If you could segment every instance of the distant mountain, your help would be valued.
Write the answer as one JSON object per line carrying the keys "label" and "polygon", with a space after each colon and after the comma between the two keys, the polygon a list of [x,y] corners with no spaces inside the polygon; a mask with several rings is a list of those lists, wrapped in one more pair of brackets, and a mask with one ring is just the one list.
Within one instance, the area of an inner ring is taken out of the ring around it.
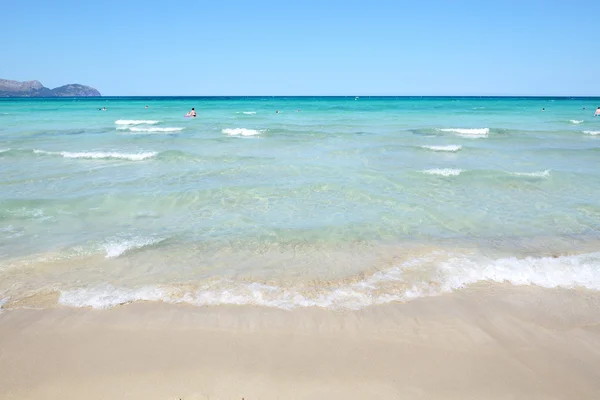
{"label": "distant mountain", "polygon": [[83,85],[77,84],[69,84],[51,90],[55,97],[64,97],[87,96],[101,96],[99,91],[91,87]]}
{"label": "distant mountain", "polygon": [[69,84],[53,89],[46,88],[37,80],[23,82],[1,79],[0,80],[0,97],[69,97],[92,96],[101,96],[100,92],[92,87],[76,84]]}

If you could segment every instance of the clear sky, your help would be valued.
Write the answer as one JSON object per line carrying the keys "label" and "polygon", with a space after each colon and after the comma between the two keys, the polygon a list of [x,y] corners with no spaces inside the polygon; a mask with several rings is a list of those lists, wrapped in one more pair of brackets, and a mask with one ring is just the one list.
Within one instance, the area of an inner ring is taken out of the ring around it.
{"label": "clear sky", "polygon": [[600,96],[600,1],[504,0],[491,1],[431,0],[390,1],[364,0],[194,1],[134,0],[0,0],[0,78],[19,80],[37,79],[50,89],[70,82],[94,86],[105,95],[594,95]]}

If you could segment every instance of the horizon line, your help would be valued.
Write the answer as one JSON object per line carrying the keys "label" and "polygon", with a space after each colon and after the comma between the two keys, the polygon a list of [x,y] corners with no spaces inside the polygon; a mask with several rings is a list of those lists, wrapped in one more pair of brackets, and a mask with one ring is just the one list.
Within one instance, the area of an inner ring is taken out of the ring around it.
{"label": "horizon line", "polygon": [[187,98],[262,98],[266,97],[273,98],[298,97],[307,97],[354,98],[359,98],[363,97],[370,98],[460,98],[577,98],[581,99],[590,98],[600,98],[600,95],[112,95],[90,96],[53,96],[49,97],[45,96],[36,97],[18,96],[0,96],[0,99],[86,99],[115,98]]}

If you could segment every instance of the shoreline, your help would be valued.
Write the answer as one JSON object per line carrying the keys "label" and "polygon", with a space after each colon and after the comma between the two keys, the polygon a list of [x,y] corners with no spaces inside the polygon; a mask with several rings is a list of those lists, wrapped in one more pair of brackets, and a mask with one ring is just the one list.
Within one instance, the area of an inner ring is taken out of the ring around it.
{"label": "shoreline", "polygon": [[[310,249],[301,254],[290,251],[270,251],[256,255],[246,252],[219,253],[219,258],[208,258],[192,269],[156,258],[166,253],[152,248],[115,258],[100,257],[52,259],[35,262],[6,263],[0,288],[0,310],[67,307],[107,309],[137,302],[160,302],[198,306],[245,305],[286,309],[315,307],[332,310],[357,310],[378,305],[411,301],[423,297],[437,296],[490,282],[497,284],[509,283],[518,286],[538,286],[546,288],[578,288],[600,291],[600,282],[595,271],[600,259],[597,240],[585,242],[570,251],[559,248],[556,240],[533,255],[513,254],[505,250],[461,247],[454,249],[413,244],[401,246],[359,244],[354,248],[315,252]],[[156,270],[151,276],[144,272]]]}
{"label": "shoreline", "polygon": [[105,310],[59,308],[39,310],[5,310],[0,316],[0,398],[5,399],[186,399],[374,399],[402,398],[445,399],[485,398],[494,399],[591,399],[600,397],[600,293],[587,290],[545,289],[538,287],[518,287],[507,284],[478,284],[468,289],[407,302],[368,307],[358,311],[308,308],[289,311],[255,306],[218,306],[200,307],[155,303],[136,303]]}

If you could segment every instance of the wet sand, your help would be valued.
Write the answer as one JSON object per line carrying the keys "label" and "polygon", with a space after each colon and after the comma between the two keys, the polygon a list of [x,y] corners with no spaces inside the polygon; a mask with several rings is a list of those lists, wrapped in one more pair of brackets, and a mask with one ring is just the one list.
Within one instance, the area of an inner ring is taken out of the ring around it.
{"label": "wet sand", "polygon": [[464,291],[397,304],[369,307],[359,311],[331,311],[313,308],[288,311],[263,307],[241,306],[196,307],[155,303],[137,303],[104,310],[58,308],[41,310],[5,310],[0,316],[0,399],[94,400],[99,399],[247,399],[551,399],[600,399],[600,294],[592,291],[549,289],[482,284]]}

